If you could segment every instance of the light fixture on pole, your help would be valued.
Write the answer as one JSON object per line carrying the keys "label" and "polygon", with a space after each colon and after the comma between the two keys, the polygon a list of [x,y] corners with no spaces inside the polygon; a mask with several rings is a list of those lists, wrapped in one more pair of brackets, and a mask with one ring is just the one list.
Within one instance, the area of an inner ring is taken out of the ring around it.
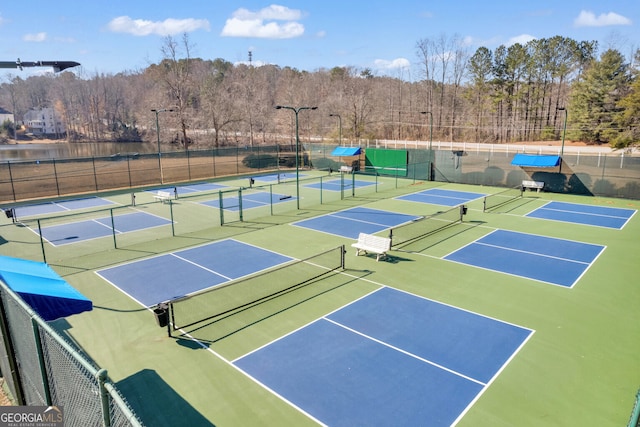
{"label": "light fixture on pole", "polygon": [[173,112],[173,109],[151,109],[151,111],[155,113],[156,123],[157,142],[158,158],[159,167],[160,171],[161,183],[164,183],[163,172],[161,160],[160,138],[159,119],[158,117],[160,112]]}
{"label": "light fixture on pole", "polygon": [[296,141],[295,154],[296,176],[296,197],[297,209],[300,209],[299,200],[300,200],[299,193],[299,130],[298,113],[303,110],[316,110],[318,107],[294,107],[288,106],[278,105],[274,107],[277,109],[287,109],[293,111],[295,114],[295,129]]}
{"label": "light fixture on pole", "polygon": [[329,114],[329,117],[337,117],[339,121],[339,144],[341,147],[342,143],[342,125],[341,116],[338,114]]}
{"label": "light fixture on pole", "polygon": [[561,173],[562,166],[565,141],[566,131],[567,122],[568,110],[564,107],[558,107],[557,110],[560,111],[564,111],[564,117],[563,130],[561,148],[560,154],[560,158],[559,173]]}
{"label": "light fixture on pole", "polygon": [[419,113],[424,114],[429,114],[430,118],[430,128],[429,149],[429,179],[431,182],[432,178],[432,167],[433,169],[432,162],[432,135],[433,121],[433,117],[432,112],[428,111],[422,111]]}

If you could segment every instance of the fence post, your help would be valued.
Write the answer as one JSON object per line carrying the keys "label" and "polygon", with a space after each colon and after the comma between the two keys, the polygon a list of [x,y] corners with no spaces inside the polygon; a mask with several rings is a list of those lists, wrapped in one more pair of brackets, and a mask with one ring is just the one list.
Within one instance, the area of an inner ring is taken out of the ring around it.
{"label": "fence post", "polygon": [[14,185],[13,176],[12,178],[11,162],[9,161],[7,161],[8,168],[12,191],[13,200],[16,201],[15,187]]}
{"label": "fence post", "polygon": [[54,176],[56,184],[57,194],[58,196],[62,195],[60,193],[59,181],[58,180],[56,162],[54,157],[53,162]]}
{"label": "fence post", "polygon": [[33,316],[31,320],[33,331],[33,335],[39,363],[40,367],[40,372],[44,391],[45,395],[45,400],[48,406],[52,406],[52,401],[50,389],[50,385],[47,376],[45,359],[44,357],[42,344],[38,328],[37,321]]}
{"label": "fence post", "polygon": [[47,263],[46,259],[46,256],[44,242],[42,234],[41,224],[40,219],[37,219],[38,232],[40,239],[41,249],[43,257],[43,262]]}
{"label": "fence post", "polygon": [[96,379],[98,380],[100,392],[100,397],[102,406],[103,424],[105,427],[109,427],[111,426],[109,398],[109,395],[106,389],[105,384],[108,377],[106,369],[100,369],[96,374]]}

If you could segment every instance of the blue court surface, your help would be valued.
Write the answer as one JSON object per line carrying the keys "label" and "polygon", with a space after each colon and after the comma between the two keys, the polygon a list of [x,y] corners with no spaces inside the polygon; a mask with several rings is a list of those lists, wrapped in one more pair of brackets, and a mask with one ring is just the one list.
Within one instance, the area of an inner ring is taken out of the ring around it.
{"label": "blue court surface", "polygon": [[142,212],[131,213],[113,216],[113,230],[111,216],[104,217],[64,224],[42,227],[42,237],[54,246],[59,246],[113,235],[114,229],[117,234],[146,229],[170,224],[172,222],[164,218]]}
{"label": "blue court surface", "polygon": [[359,180],[352,180],[351,176],[345,176],[344,181],[338,177],[338,179],[324,180],[323,179],[321,183],[319,182],[305,185],[307,188],[320,189],[328,191],[334,191],[338,192],[341,191],[344,182],[344,189],[361,188],[376,185],[375,182]]}
{"label": "blue court surface", "polygon": [[211,183],[202,183],[198,184],[191,184],[183,186],[162,188],[151,190],[154,193],[158,191],[165,191],[175,195],[176,191],[178,196],[196,193],[199,192],[213,191],[228,188],[227,186],[219,184]]}
{"label": "blue court surface", "polygon": [[158,256],[98,271],[99,275],[144,306],[148,307],[205,289],[291,261],[289,257],[231,239],[227,239],[201,246]]}
{"label": "blue court surface", "polygon": [[233,362],[238,367],[264,386],[325,426],[421,426],[449,426],[458,421],[531,336],[534,331],[385,287]]}
{"label": "blue court surface", "polygon": [[51,214],[91,208],[111,205],[115,203],[99,197],[87,197],[89,198],[74,199],[63,201],[44,203],[19,207],[15,208],[17,218]]}
{"label": "blue court surface", "polygon": [[396,200],[400,200],[423,203],[447,206],[457,206],[486,196],[486,194],[441,189],[437,188],[433,188],[427,190],[402,196],[396,198]]}
{"label": "blue court surface", "polygon": [[634,209],[629,209],[597,206],[563,202],[552,201],[526,215],[528,217],[537,218],[595,226],[618,229],[622,229],[636,212]]}
{"label": "blue court surface", "polygon": [[[279,174],[274,174],[262,175],[251,177],[256,181],[272,183],[282,182],[294,180],[296,179],[296,173],[281,173]],[[307,177],[307,175],[299,173],[297,178],[300,179]]]}
{"label": "blue court surface", "polygon": [[[258,207],[269,206],[273,204],[295,201],[297,197],[290,195],[265,192],[242,192],[242,209],[244,210]],[[223,198],[223,206],[225,210],[234,211],[240,211],[240,199],[236,196],[228,196]],[[220,208],[220,202],[219,197],[215,199],[206,201],[199,203],[210,207]]]}
{"label": "blue court surface", "polygon": [[360,233],[373,234],[417,219],[420,217],[388,211],[358,207],[296,222],[291,225],[307,228],[348,238],[357,239]]}
{"label": "blue court surface", "polygon": [[502,230],[497,230],[444,257],[444,259],[490,270],[518,276],[565,287],[573,287],[590,266],[604,250],[604,246],[517,232]]}

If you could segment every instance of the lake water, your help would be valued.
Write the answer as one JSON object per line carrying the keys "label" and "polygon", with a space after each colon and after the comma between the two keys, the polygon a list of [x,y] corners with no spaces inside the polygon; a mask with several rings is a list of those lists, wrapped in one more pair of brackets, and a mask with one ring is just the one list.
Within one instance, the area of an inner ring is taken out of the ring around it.
{"label": "lake water", "polygon": [[[51,143],[47,144],[29,143],[0,145],[0,161],[41,160],[79,158],[104,157],[120,153],[138,153],[142,154],[151,153],[157,153],[157,144],[153,143],[124,143],[102,142],[93,142],[89,143]],[[173,147],[162,146],[162,151],[171,150]]]}

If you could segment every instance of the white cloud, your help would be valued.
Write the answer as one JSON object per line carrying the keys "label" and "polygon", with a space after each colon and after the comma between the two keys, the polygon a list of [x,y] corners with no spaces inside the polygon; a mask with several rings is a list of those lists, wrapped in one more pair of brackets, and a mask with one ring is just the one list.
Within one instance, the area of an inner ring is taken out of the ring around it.
{"label": "white cloud", "polygon": [[207,19],[195,19],[191,18],[183,19],[177,19],[169,18],[163,21],[152,21],[140,19],[133,19],[128,16],[120,16],[110,21],[107,26],[110,31],[118,33],[126,33],[138,36],[145,36],[155,34],[155,35],[166,36],[195,31],[202,29],[208,31],[210,30],[210,25]]}
{"label": "white cloud", "polygon": [[232,16],[239,19],[244,20],[258,19],[261,20],[270,20],[293,21],[298,20],[302,18],[302,13],[300,10],[290,9],[284,6],[276,5],[270,5],[270,6],[262,9],[256,12],[253,12],[243,8],[241,8],[235,11]]}
{"label": "white cloud", "polygon": [[410,61],[405,58],[397,58],[390,61],[388,60],[378,59],[374,61],[375,67],[379,69],[388,70],[401,69],[410,67]]}
{"label": "white cloud", "polygon": [[0,15],[0,26],[1,26],[6,23],[8,22],[8,20],[4,18]]}
{"label": "white cloud", "polygon": [[517,36],[510,38],[506,44],[508,46],[514,45],[514,44],[518,43],[524,46],[525,45],[530,41],[535,39],[537,38],[528,34],[522,34]]}
{"label": "white cloud", "polygon": [[22,37],[24,41],[33,42],[42,42],[46,40],[47,36],[46,32],[40,32],[38,33],[34,33],[26,34]]}
{"label": "white cloud", "polygon": [[[222,36],[233,37],[251,37],[277,39],[281,39],[292,38],[300,36],[304,33],[304,26],[296,21],[302,18],[302,13],[300,10],[290,9],[286,7],[277,5],[272,5],[257,11],[252,11],[242,8],[235,11],[230,19],[227,20],[221,34]],[[274,21],[284,21],[286,22],[280,23]]]}
{"label": "white cloud", "polygon": [[621,15],[611,12],[597,16],[592,12],[583,10],[574,21],[574,27],[598,27],[605,26],[628,25],[632,24],[631,20]]}

